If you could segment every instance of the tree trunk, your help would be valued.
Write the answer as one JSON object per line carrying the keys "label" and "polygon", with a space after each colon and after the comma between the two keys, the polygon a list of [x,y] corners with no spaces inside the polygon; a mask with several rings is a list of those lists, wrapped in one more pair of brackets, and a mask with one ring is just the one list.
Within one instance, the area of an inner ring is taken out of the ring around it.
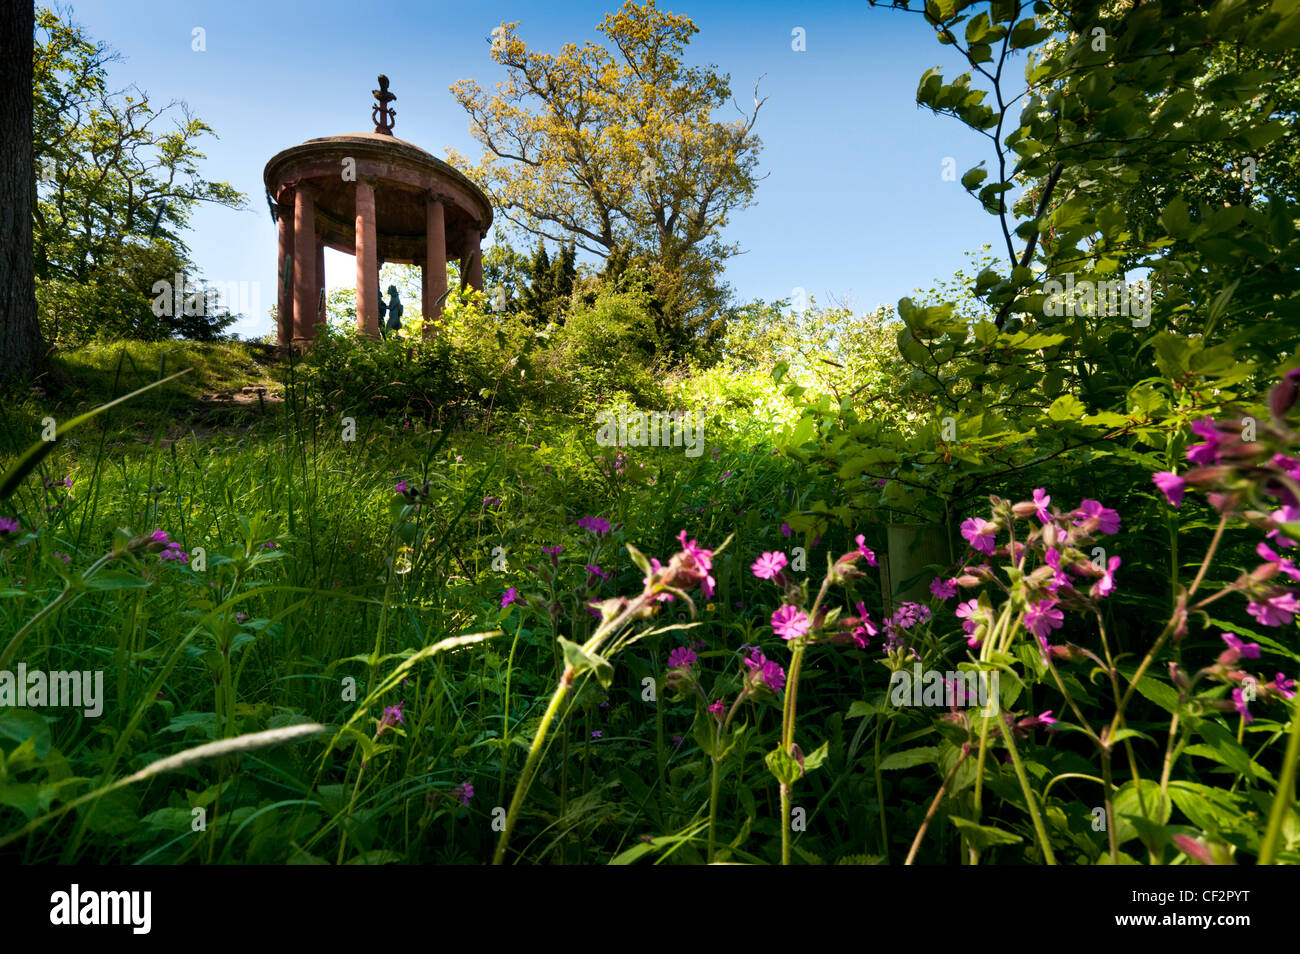
{"label": "tree trunk", "polygon": [[0,32],[0,141],[5,145],[0,151],[0,385],[25,377],[38,369],[43,351],[37,317],[33,272],[32,203],[35,195],[33,167],[33,96],[34,12],[32,0],[0,0],[0,20],[7,24]]}

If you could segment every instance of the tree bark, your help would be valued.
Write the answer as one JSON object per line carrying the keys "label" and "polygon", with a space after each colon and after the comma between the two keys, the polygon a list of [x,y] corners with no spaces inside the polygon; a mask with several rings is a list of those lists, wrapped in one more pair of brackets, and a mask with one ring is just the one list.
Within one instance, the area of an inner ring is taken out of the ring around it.
{"label": "tree bark", "polygon": [[33,94],[34,10],[32,0],[0,0],[0,20],[7,24],[0,32],[0,141],[5,145],[0,151],[0,386],[28,376],[39,368],[44,350],[38,322],[34,286],[32,211],[35,192],[33,165]]}

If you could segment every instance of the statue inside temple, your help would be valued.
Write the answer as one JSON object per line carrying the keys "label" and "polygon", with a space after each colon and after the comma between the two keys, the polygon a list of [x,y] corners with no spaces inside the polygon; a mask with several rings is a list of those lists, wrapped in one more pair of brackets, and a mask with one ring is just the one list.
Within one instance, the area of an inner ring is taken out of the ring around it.
{"label": "statue inside temple", "polygon": [[388,319],[386,324],[381,326],[386,339],[388,332],[395,331],[401,328],[401,323],[400,319],[404,311],[404,307],[401,303],[396,285],[389,285],[387,291],[390,299],[386,306],[381,292],[379,297],[378,316],[381,322],[387,313]]}

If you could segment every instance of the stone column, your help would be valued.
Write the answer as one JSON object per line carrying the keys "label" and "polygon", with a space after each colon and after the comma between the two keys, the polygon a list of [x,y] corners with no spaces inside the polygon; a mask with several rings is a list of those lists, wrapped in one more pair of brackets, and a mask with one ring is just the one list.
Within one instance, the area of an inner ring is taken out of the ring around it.
{"label": "stone column", "polygon": [[442,303],[434,304],[447,290],[446,261],[445,202],[439,197],[430,195],[426,199],[426,230],[427,248],[422,277],[422,307],[424,322],[424,336],[427,340],[435,335],[436,326],[442,314]]}
{"label": "stone column", "polygon": [[483,285],[483,277],[481,251],[481,234],[477,223],[470,223],[465,232],[464,251],[462,261],[462,273],[466,276],[465,283],[475,290],[482,291]]}
{"label": "stone column", "polygon": [[278,244],[277,248],[278,262],[277,306],[278,312],[277,342],[281,348],[290,345],[294,332],[293,275],[294,213],[293,207],[287,196],[282,193],[281,200],[277,204]]}
{"label": "stone column", "polygon": [[309,342],[314,332],[313,318],[316,313],[318,282],[316,275],[316,245],[314,203],[314,191],[309,185],[299,184],[295,190],[293,234],[294,250],[293,289],[293,329],[292,344],[299,349]]}
{"label": "stone column", "polygon": [[313,318],[311,335],[313,340],[320,328],[324,326],[326,322],[324,302],[324,295],[326,286],[324,264],[324,245],[317,237],[316,244],[316,265],[317,287],[316,296],[313,301]]}
{"label": "stone column", "polygon": [[378,272],[374,190],[370,182],[359,178],[356,183],[356,223],[355,227],[356,291],[356,318],[358,334],[377,339],[379,335],[378,312]]}

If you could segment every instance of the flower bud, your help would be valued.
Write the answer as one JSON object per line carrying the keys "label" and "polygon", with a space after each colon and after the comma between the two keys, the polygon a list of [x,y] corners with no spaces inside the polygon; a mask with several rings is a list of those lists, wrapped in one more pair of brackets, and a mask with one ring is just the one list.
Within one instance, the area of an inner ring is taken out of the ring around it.
{"label": "flower bud", "polygon": [[1051,650],[1052,656],[1056,659],[1066,662],[1075,663],[1083,662],[1088,658],[1079,646],[1070,643],[1062,645],[1052,645]]}
{"label": "flower bud", "polygon": [[1207,487],[1220,486],[1231,477],[1234,468],[1224,465],[1214,465],[1210,466],[1198,467],[1187,471],[1182,477],[1186,485],[1203,488]]}
{"label": "flower bud", "polygon": [[1270,413],[1277,418],[1284,418],[1296,402],[1300,389],[1300,367],[1286,373],[1281,380],[1270,392],[1268,399]]}
{"label": "flower bud", "polygon": [[853,565],[853,561],[861,555],[855,552],[851,554],[847,554],[833,564],[828,574],[831,584],[836,585],[843,584],[862,577],[865,575]]}
{"label": "flower bud", "polygon": [[1037,568],[1026,577],[1026,582],[1031,586],[1038,587],[1046,583],[1046,581],[1054,577],[1055,573],[1054,569],[1046,564]]}
{"label": "flower bud", "polygon": [[695,676],[689,667],[670,669],[664,676],[664,687],[673,699],[680,698],[693,690],[696,684]]}
{"label": "flower bud", "polygon": [[1239,501],[1239,495],[1235,493],[1227,493],[1211,492],[1206,495],[1209,502],[1221,513],[1225,513],[1230,514],[1234,512]]}
{"label": "flower bud", "polygon": [[1186,672],[1175,662],[1172,661],[1168,663],[1171,680],[1174,685],[1184,692],[1190,690],[1191,686],[1190,680]]}
{"label": "flower bud", "polygon": [[1266,581],[1276,576],[1280,571],[1280,564],[1270,561],[1264,563],[1259,566],[1249,574],[1249,580],[1254,583],[1258,583]]}

